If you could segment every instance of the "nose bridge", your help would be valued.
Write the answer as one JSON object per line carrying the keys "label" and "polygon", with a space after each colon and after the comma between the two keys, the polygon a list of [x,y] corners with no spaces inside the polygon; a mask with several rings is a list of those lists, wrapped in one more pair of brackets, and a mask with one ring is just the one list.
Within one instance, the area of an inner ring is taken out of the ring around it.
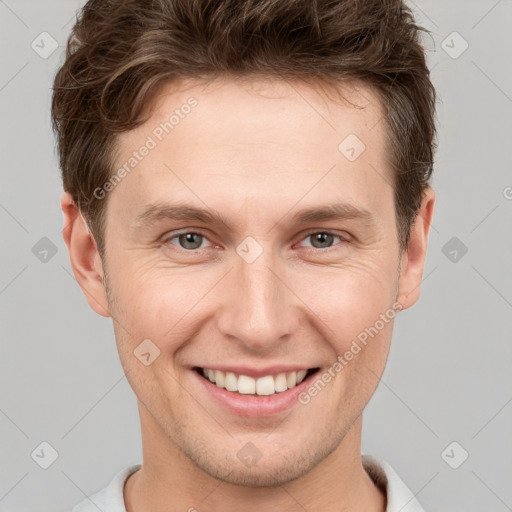
{"label": "nose bridge", "polygon": [[[237,249],[237,254],[235,258],[235,267],[230,274],[229,282],[224,285],[230,289],[222,289],[228,299],[222,301],[223,307],[219,319],[219,328],[224,335],[230,338],[235,338],[241,343],[253,350],[263,350],[271,348],[277,343],[281,342],[295,330],[297,321],[292,302],[292,294],[283,283],[284,277],[279,275],[279,271],[270,244],[264,244],[260,241],[246,239]],[[251,262],[257,252],[261,253]]]}

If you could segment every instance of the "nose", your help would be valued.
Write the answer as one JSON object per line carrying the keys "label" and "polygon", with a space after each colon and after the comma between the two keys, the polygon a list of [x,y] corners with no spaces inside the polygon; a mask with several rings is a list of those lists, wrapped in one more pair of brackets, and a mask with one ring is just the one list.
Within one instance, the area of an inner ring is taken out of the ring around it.
{"label": "nose", "polygon": [[221,291],[222,297],[217,317],[219,331],[228,339],[244,345],[247,350],[257,353],[265,353],[270,352],[294,335],[299,325],[300,308],[296,306],[300,302],[291,289],[287,273],[282,266],[275,264],[270,249],[266,248],[256,261],[249,263],[236,255],[235,260],[235,267],[223,281]]}

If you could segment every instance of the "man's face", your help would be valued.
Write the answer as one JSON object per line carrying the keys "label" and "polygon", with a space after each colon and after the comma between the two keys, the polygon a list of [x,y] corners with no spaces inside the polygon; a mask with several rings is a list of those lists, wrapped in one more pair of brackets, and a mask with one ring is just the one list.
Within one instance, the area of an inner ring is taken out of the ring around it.
{"label": "man's face", "polygon": [[[149,120],[135,130],[120,135],[116,170],[144,145],[154,146],[108,195],[105,268],[108,276],[109,310],[114,319],[116,338],[122,364],[138,398],[145,446],[158,447],[162,464],[177,449],[207,473],[234,483],[249,485],[277,485],[301,476],[333,452],[355,424],[377,385],[388,354],[393,322],[389,313],[397,297],[400,257],[396,228],[391,171],[386,164],[383,112],[376,96],[367,88],[346,90],[344,95],[364,109],[328,99],[303,84],[274,81],[238,83],[227,80],[164,89]],[[186,206],[222,216],[223,222],[173,217],[154,209]],[[329,205],[341,205],[339,218],[300,219],[301,211],[322,209]],[[335,376],[313,396],[308,391],[336,362],[339,355],[347,363],[330,370]],[[374,330],[350,361],[344,357],[360,334],[372,326]],[[201,369],[210,369],[220,385],[238,386],[241,393],[224,389],[203,376]],[[161,127],[177,109],[181,114],[168,134]],[[294,371],[318,370],[293,387]],[[182,108],[192,96],[197,103],[191,108]],[[255,395],[253,385],[258,389],[267,396]]]}

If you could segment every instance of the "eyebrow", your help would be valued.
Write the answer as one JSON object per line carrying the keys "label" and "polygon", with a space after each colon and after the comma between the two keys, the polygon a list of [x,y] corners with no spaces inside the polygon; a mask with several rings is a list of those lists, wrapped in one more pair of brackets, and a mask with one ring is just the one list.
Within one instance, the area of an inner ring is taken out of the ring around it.
{"label": "eyebrow", "polygon": [[185,204],[180,204],[174,205],[162,203],[153,203],[135,218],[135,226],[137,227],[150,225],[166,219],[177,220],[197,221],[207,224],[227,224],[227,219],[221,213],[199,208]]}
{"label": "eyebrow", "polygon": [[368,210],[350,204],[340,203],[334,203],[315,208],[310,208],[299,211],[292,217],[293,221],[300,223],[304,223],[331,220],[360,219],[372,224],[375,216]]}
{"label": "eyebrow", "polygon": [[[163,220],[176,220],[197,221],[205,224],[216,225],[224,224],[229,227],[229,222],[227,218],[219,212],[208,209],[203,209],[187,204],[152,203],[145,210],[136,217],[134,224],[135,227],[148,227]],[[366,225],[371,226],[375,224],[375,217],[371,212],[363,208],[357,207],[348,203],[334,203],[315,207],[310,207],[299,211],[294,214],[291,219],[292,223],[301,224],[331,220],[335,220],[358,219],[364,221]],[[286,215],[276,222],[277,225]]]}

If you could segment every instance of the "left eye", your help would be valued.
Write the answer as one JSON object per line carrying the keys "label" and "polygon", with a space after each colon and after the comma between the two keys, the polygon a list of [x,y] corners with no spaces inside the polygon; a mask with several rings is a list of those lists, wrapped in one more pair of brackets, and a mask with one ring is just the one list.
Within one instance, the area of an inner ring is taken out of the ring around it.
{"label": "left eye", "polygon": [[[339,238],[337,239],[342,240],[340,236],[329,232],[325,232],[317,232],[309,233],[303,240],[311,239],[313,248],[320,249],[327,249],[331,246],[334,238]],[[326,247],[327,244],[329,247]]]}

